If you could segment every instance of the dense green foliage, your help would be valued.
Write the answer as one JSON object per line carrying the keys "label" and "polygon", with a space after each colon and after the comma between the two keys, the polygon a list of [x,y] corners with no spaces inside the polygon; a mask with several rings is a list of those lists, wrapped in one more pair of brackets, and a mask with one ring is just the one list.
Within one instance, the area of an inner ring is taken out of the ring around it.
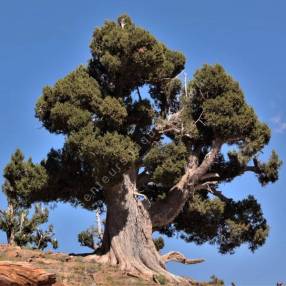
{"label": "dense green foliage", "polygon": [[42,166],[33,164],[31,160],[25,161],[21,151],[17,150],[4,170],[4,174],[5,180],[2,189],[7,198],[8,204],[8,209],[0,211],[0,229],[5,232],[9,243],[18,245],[19,246],[28,246],[39,249],[43,249],[47,247],[49,243],[55,248],[59,247],[57,241],[54,237],[53,226],[49,224],[47,230],[40,229],[39,226],[48,222],[49,212],[47,208],[42,208],[41,204],[36,204],[35,206],[33,215],[31,216],[27,207],[27,195],[30,191],[34,192],[42,188],[47,181],[47,177],[45,169]]}
{"label": "dense green foliage", "polygon": [[236,202],[232,200],[226,201],[222,201],[217,198],[211,198],[204,193],[200,193],[195,195],[192,201],[187,204],[176,220],[173,229],[169,229],[168,235],[173,234],[174,231],[181,231],[181,237],[188,242],[195,242],[199,244],[207,242],[219,245],[219,251],[222,253],[233,253],[234,249],[243,243],[248,243],[249,247],[252,251],[256,250],[259,246],[263,245],[268,234],[269,229],[266,221],[262,213],[260,206],[252,195],[241,201]]}
{"label": "dense green foliage", "polygon": [[[11,165],[6,171],[7,182],[4,191],[14,197],[14,189],[24,202],[29,203],[36,201],[63,201],[81,205],[89,209],[96,209],[104,204],[104,189],[118,182],[125,171],[131,166],[135,166],[139,176],[144,178],[137,187],[152,202],[165,198],[171,188],[185,172],[187,162],[189,155],[196,156],[199,165],[208,153],[214,140],[219,140],[222,144],[227,144],[231,150],[226,154],[221,151],[207,172],[219,174],[218,182],[214,186],[211,195],[207,186],[193,194],[175,221],[160,231],[169,235],[173,235],[179,232],[186,241],[199,243],[209,242],[217,245],[222,253],[230,252],[243,243],[248,243],[252,251],[264,243],[268,233],[268,227],[258,203],[252,195],[239,202],[217,195],[220,183],[228,182],[248,171],[254,172],[263,186],[278,179],[278,172],[281,162],[274,150],[269,161],[265,163],[260,161],[259,154],[270,141],[270,128],[259,120],[252,107],[247,104],[241,86],[219,65],[205,65],[195,73],[193,79],[185,84],[181,82],[179,75],[184,70],[185,58],[181,53],[169,49],[148,32],[133,24],[130,18],[124,14],[115,22],[108,21],[102,27],[95,30],[90,44],[91,58],[87,65],[81,66],[51,86],[45,87],[36,105],[36,116],[51,133],[64,135],[65,141],[62,150],[51,150],[40,166],[21,159],[19,165]],[[81,244],[93,245],[91,232],[86,232],[80,235]],[[15,168],[26,174],[16,181],[13,174]]]}
{"label": "dense green foliage", "polygon": [[86,230],[79,233],[78,236],[78,240],[81,246],[83,246],[91,248],[92,250],[96,250],[97,248],[101,246],[102,241],[102,237],[100,236],[96,227],[91,227]]}
{"label": "dense green foliage", "polygon": [[159,145],[151,149],[144,159],[145,168],[152,176],[152,180],[157,183],[161,183],[165,187],[170,187],[174,185],[178,179],[183,175],[185,166],[187,161],[187,153],[186,146],[181,143],[172,143],[170,144]]}
{"label": "dense green foliage", "polygon": [[45,168],[40,165],[33,163],[31,159],[26,161],[21,151],[17,149],[13,155],[12,154],[11,161],[7,165],[4,170],[4,177],[5,179],[3,187],[2,186],[3,191],[12,203],[21,206],[27,204],[26,197],[33,193],[37,192],[38,190],[42,189],[47,182],[48,178]]}
{"label": "dense green foliage", "polygon": [[153,241],[157,250],[158,251],[159,251],[164,248],[165,244],[163,237],[159,236],[158,238],[153,239]]}

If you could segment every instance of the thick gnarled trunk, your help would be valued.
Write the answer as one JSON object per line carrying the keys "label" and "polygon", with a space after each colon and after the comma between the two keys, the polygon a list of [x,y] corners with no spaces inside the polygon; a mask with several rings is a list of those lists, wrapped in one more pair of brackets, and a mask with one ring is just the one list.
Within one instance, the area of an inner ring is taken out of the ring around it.
{"label": "thick gnarled trunk", "polygon": [[145,204],[137,199],[136,194],[135,176],[131,171],[123,175],[123,181],[119,184],[109,189],[106,193],[107,214],[105,231],[103,241],[103,251],[106,252],[107,258],[111,264],[118,264],[121,269],[128,272],[136,274],[136,272],[147,276],[152,276],[156,273],[160,273],[165,272],[163,260],[156,249],[152,239],[152,225],[149,213]]}
{"label": "thick gnarled trunk", "polygon": [[123,176],[123,180],[116,185],[104,191],[107,208],[107,215],[102,247],[100,248],[101,253],[86,259],[94,259],[99,262],[114,265],[118,265],[122,270],[135,275],[154,278],[156,274],[163,275],[170,281],[182,282],[186,280],[171,274],[165,269],[165,263],[169,261],[175,261],[187,264],[193,264],[203,262],[203,259],[188,259],[178,252],[170,252],[162,257],[157,251],[153,242],[152,235],[153,230],[173,222],[173,221],[179,213],[197,184],[205,177],[212,177],[217,174],[206,174],[220,149],[221,145],[220,141],[214,141],[211,150],[206,156],[202,163],[198,166],[198,159],[194,156],[190,156],[186,172],[179,181],[169,192],[165,199],[154,203],[150,206],[146,200],[142,201],[135,198],[138,193],[136,187],[136,170],[131,168]]}
{"label": "thick gnarled trunk", "polygon": [[105,191],[105,195],[107,208],[107,214],[102,248],[99,255],[86,259],[91,259],[95,258],[98,262],[114,265],[118,265],[120,269],[132,275],[136,275],[147,278],[153,278],[157,275],[164,275],[166,279],[174,281],[180,279],[168,272],[165,268],[166,261],[159,253],[156,249],[152,237],[152,225],[150,216],[147,205],[136,198],[136,191],[135,176],[131,171],[123,175],[123,181],[119,184]]}
{"label": "thick gnarled trunk", "polygon": [[[209,152],[205,157],[202,163],[198,166],[198,159],[196,156],[190,155],[189,158],[186,172],[181,178],[176,185],[172,187],[165,199],[155,202],[152,206],[150,210],[153,225],[154,229],[162,227],[167,225],[173,222],[180,212],[189,198],[190,196],[199,185],[200,181],[204,176],[207,177],[206,175],[210,166],[211,166],[215,159],[221,147],[221,140],[214,140],[211,148]],[[208,174],[212,177],[218,174]]]}

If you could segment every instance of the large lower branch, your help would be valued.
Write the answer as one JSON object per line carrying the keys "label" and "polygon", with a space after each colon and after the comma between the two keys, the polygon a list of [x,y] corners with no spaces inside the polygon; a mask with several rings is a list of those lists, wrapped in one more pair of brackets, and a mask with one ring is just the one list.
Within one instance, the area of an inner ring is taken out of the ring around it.
{"label": "large lower branch", "polygon": [[189,197],[190,193],[188,189],[173,189],[171,190],[170,190],[166,198],[163,200],[158,201],[152,204],[150,211],[151,220],[152,220],[153,229],[155,230],[159,228],[167,225],[173,221],[177,216],[182,209]]}
{"label": "large lower branch", "polygon": [[220,150],[222,144],[220,140],[214,140],[210,151],[205,157],[202,163],[198,167],[197,162],[197,158],[194,156],[190,156],[188,165],[185,173],[176,185],[171,188],[167,195],[165,199],[156,202],[152,204],[150,211],[153,227],[155,229],[165,226],[173,222],[180,212],[189,198],[196,185],[200,180],[206,174],[210,167],[213,163],[216,157]]}
{"label": "large lower branch", "polygon": [[177,262],[184,264],[196,264],[201,263],[205,261],[204,259],[189,259],[187,258],[182,254],[180,252],[172,251],[162,256],[163,259],[165,263],[170,261]]}

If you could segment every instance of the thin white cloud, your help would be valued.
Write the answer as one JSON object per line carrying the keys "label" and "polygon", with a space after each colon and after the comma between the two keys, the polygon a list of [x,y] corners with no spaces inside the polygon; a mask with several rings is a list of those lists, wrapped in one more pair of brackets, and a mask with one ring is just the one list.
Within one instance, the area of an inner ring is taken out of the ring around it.
{"label": "thin white cloud", "polygon": [[284,120],[283,119],[281,115],[277,115],[271,119],[272,124],[273,122],[274,127],[274,131],[278,133],[282,133],[286,132],[286,121]]}

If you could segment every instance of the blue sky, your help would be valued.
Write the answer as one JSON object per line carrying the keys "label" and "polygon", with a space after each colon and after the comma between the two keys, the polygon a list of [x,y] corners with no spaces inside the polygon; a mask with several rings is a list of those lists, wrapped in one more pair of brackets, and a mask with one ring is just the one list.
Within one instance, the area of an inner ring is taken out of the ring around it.
{"label": "blue sky", "polygon": [[[0,2],[0,135],[0,170],[7,164],[12,152],[19,146],[27,156],[32,156],[35,161],[41,161],[51,147],[61,147],[63,138],[48,134],[34,117],[34,105],[44,86],[53,83],[82,63],[86,63],[89,57],[89,44],[94,28],[103,24],[105,19],[116,19],[120,14],[128,13],[138,25],[145,27],[171,48],[182,51],[186,55],[188,62],[186,68],[189,77],[204,63],[219,63],[239,81],[248,101],[256,110],[260,118],[271,126],[273,133],[272,139],[264,154],[266,158],[272,148],[276,149],[285,162],[286,124],[285,96],[286,36],[286,1],[243,0],[239,1],[220,0],[182,1],[159,0],[134,1],[86,0],[82,1],[66,0],[57,1],[19,0],[10,0]],[[286,183],[285,165],[282,167],[280,182],[263,188],[259,185],[252,174],[237,179],[231,184],[222,187],[226,194],[240,199],[249,194],[255,194],[262,206],[271,228],[270,236],[265,245],[253,254],[246,247],[242,247],[233,255],[220,255],[214,246],[197,246],[175,239],[167,241],[166,251],[176,249],[191,257],[203,257],[207,261],[201,265],[187,266],[171,264],[169,269],[179,274],[189,275],[198,280],[207,280],[213,273],[225,280],[228,286],[232,280],[239,285],[273,285],[280,280],[286,282],[285,258],[286,254],[286,240],[284,235],[286,226],[285,206],[286,194],[284,187]],[[60,243],[60,251],[85,251],[77,244],[77,233],[94,222],[95,214],[79,209],[75,209],[67,205],[60,205],[51,212],[50,220],[55,226],[56,233]],[[1,195],[0,203],[3,208],[6,202]],[[5,236],[1,233],[0,241],[5,242]]]}

